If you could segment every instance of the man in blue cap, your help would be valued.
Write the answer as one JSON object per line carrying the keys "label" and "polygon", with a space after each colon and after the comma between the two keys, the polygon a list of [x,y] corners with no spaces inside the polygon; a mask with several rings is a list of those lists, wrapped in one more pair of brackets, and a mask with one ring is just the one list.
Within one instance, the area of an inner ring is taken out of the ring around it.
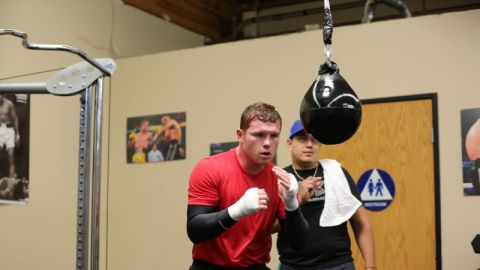
{"label": "man in blue cap", "polygon": [[[357,244],[361,251],[364,259],[365,269],[376,269],[373,234],[366,211],[361,203],[360,195],[355,183],[349,173],[335,160],[318,160],[321,144],[310,135],[306,133],[300,120],[296,120],[291,127],[287,145],[291,154],[292,164],[283,169],[296,177],[300,187],[297,197],[301,205],[300,209],[309,223],[308,239],[303,249],[299,251],[291,248],[285,239],[284,231],[280,229],[278,234],[277,247],[280,256],[281,270],[315,270],[319,269],[326,270],[351,270],[355,268],[351,254],[349,237],[347,227],[347,220],[351,224]],[[350,209],[343,211],[331,206],[341,200],[346,199],[352,202]],[[327,208],[325,193],[332,194],[328,196],[329,204]]]}

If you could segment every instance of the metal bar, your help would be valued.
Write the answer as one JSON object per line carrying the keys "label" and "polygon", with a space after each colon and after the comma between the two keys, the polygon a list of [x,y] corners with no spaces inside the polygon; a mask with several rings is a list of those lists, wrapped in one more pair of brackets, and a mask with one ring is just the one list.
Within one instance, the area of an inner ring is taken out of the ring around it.
{"label": "metal bar", "polygon": [[[319,7],[317,8],[311,8],[295,11],[281,13],[277,14],[267,15],[257,17],[253,17],[245,20],[237,26],[236,32],[240,32],[248,25],[259,22],[264,22],[275,21],[299,17],[321,13],[324,13],[324,7]],[[331,10],[338,10],[349,9],[359,7],[364,7],[364,2],[355,1],[353,2],[345,3],[341,4],[331,5]]]}
{"label": "metal bar", "polygon": [[76,270],[87,270],[88,264],[89,231],[89,211],[90,177],[90,173],[91,169],[90,164],[91,147],[90,149],[92,101],[93,91],[93,86],[90,86],[82,93],[80,101],[80,127],[79,146],[78,171],[79,175],[78,182],[78,195],[77,218],[77,257]]}
{"label": "metal bar", "polygon": [[12,35],[21,38],[23,47],[34,50],[43,50],[62,51],[69,52],[75,54],[79,56],[101,71],[105,76],[110,76],[112,73],[102,66],[96,61],[90,58],[82,51],[76,48],[69,46],[65,45],[43,44],[37,44],[29,43],[27,34],[23,32],[17,30],[11,29],[0,29],[0,35]]}
{"label": "metal bar", "polygon": [[[260,16],[259,4],[260,0],[256,0],[255,9],[255,17],[257,18],[261,17]],[[259,37],[260,35],[260,22],[258,19],[256,22],[256,36]]]}
{"label": "metal bar", "polygon": [[95,112],[94,139],[93,167],[92,192],[92,216],[91,231],[92,235],[91,252],[91,270],[99,270],[99,256],[100,212],[101,176],[102,143],[102,125],[103,103],[103,79],[99,78],[96,83]]}
{"label": "metal bar", "polygon": [[0,83],[0,93],[3,92],[14,93],[35,94],[45,94],[49,93],[45,82],[38,82],[36,83]]}

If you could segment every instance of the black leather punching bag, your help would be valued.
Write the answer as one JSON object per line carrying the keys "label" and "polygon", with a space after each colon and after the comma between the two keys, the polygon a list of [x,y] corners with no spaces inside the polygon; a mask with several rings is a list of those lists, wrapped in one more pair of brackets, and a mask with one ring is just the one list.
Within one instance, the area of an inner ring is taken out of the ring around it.
{"label": "black leather punching bag", "polygon": [[360,124],[362,114],[361,103],[357,96],[345,79],[340,75],[338,67],[333,61],[328,61],[321,65],[318,77],[313,83],[305,95],[301,104],[300,113],[300,117],[305,130],[321,143],[326,144],[337,144],[348,140],[356,131]]}
{"label": "black leather punching bag", "polygon": [[323,33],[323,39],[326,47],[325,52],[327,59],[321,66],[318,76],[305,95],[301,104],[300,111],[300,116],[304,129],[314,137],[318,141],[323,144],[339,144],[349,139],[357,130],[360,124],[362,115],[361,103],[357,96],[345,79],[340,75],[338,67],[336,63],[330,60],[330,48],[333,29],[333,21],[330,9],[329,1],[325,0],[324,10],[325,10]]}

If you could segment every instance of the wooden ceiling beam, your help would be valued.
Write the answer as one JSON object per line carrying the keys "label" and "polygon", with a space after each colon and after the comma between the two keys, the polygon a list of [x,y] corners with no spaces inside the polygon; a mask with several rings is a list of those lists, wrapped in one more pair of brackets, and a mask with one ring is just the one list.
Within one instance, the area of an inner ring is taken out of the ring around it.
{"label": "wooden ceiling beam", "polygon": [[[168,16],[169,20],[174,23],[199,34],[206,36],[215,42],[219,42],[227,38],[231,31],[232,25],[231,26],[234,11],[233,0],[212,0],[208,1],[196,0],[124,0],[125,4],[135,7],[156,16],[164,19]],[[226,12],[232,12],[230,16]]]}
{"label": "wooden ceiling beam", "polygon": [[243,0],[241,4],[241,10],[244,11],[253,11],[257,9],[262,10],[266,9],[282,7],[287,6],[298,5],[313,2],[318,2],[318,6],[323,6],[323,1],[315,0],[263,0],[258,2],[258,7],[257,5],[257,1],[255,0]]}

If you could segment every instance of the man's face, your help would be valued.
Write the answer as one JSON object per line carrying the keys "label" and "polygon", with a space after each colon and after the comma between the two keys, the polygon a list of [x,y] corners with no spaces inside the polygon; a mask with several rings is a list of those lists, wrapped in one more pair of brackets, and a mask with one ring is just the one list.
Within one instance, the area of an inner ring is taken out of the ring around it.
{"label": "man's face", "polygon": [[169,123],[170,121],[170,117],[168,116],[163,116],[161,119],[162,125],[165,125]]}
{"label": "man's face", "polygon": [[147,121],[142,121],[141,125],[140,127],[141,131],[147,131],[147,130],[149,126],[149,122]]}
{"label": "man's face", "polygon": [[278,148],[279,138],[281,126],[279,122],[274,123],[270,122],[263,122],[257,119],[253,119],[250,123],[248,128],[244,131],[240,129],[237,130],[237,136],[240,144],[241,150],[245,152],[246,155],[250,160],[259,165],[263,165],[271,162]]}
{"label": "man's face", "polygon": [[296,163],[300,163],[307,164],[316,162],[319,157],[320,143],[316,140],[310,135],[308,135],[304,132],[300,132],[291,139],[287,139],[287,144],[292,156],[292,158]]}

